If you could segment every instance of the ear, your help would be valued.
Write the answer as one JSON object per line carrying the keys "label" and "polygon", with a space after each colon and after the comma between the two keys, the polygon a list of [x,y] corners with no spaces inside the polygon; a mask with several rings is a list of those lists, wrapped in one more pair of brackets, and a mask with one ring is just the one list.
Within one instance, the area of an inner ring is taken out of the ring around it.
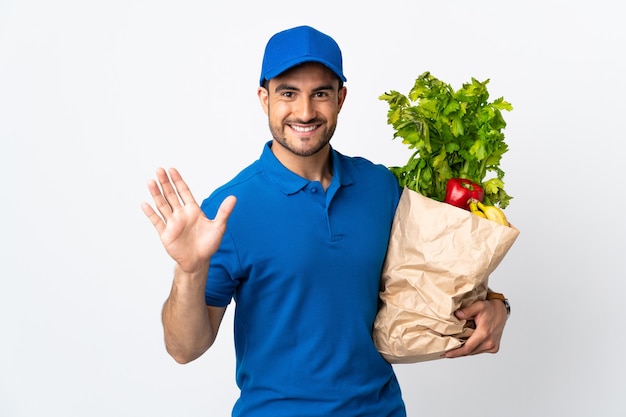
{"label": "ear", "polygon": [[345,101],[347,94],[347,89],[344,85],[338,93],[338,112],[340,111]]}
{"label": "ear", "polygon": [[262,107],[265,114],[268,115],[269,95],[269,94],[268,90],[263,87],[258,87],[257,93],[259,101]]}

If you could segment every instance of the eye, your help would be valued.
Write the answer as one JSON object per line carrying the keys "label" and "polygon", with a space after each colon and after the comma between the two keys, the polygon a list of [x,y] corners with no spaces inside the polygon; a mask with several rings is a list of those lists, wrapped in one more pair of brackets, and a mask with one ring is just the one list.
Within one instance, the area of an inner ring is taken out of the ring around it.
{"label": "eye", "polygon": [[292,98],[294,95],[295,94],[291,91],[283,91],[281,94],[281,96],[288,98]]}

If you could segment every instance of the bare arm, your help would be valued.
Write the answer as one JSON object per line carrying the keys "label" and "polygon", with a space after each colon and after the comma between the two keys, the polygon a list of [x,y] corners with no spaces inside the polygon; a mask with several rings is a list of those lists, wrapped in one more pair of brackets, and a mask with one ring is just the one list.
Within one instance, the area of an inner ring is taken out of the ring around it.
{"label": "bare arm", "polygon": [[206,272],[201,272],[190,274],[182,270],[177,265],[170,294],[164,304],[162,312],[162,319],[166,349],[171,356],[179,363],[187,363],[200,357],[215,341],[221,321],[227,308],[207,306],[204,297],[204,291],[206,280]]}
{"label": "bare arm", "polygon": [[213,344],[226,308],[206,306],[204,293],[211,256],[217,251],[225,231],[227,221],[235,205],[235,198],[231,196],[224,200],[217,213],[214,220],[210,220],[204,215],[178,171],[172,168],[168,174],[162,169],[157,169],[157,176],[160,186],[154,181],[149,182],[148,187],[159,214],[147,203],[142,204],[142,209],[157,231],[166,250],[176,263],[174,278],[170,294],[163,307],[162,316],[166,349],[175,360],[180,363],[190,362],[201,355]]}

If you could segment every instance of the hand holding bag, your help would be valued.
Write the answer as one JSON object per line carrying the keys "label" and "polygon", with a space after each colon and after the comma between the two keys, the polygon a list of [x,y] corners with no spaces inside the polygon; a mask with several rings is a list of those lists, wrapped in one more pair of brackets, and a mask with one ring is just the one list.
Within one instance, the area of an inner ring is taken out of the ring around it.
{"label": "hand holding bag", "polygon": [[466,321],[457,319],[454,314],[456,310],[486,298],[489,275],[496,269],[519,235],[519,230],[512,226],[507,227],[479,217],[465,210],[437,201],[405,188],[401,196],[392,227],[388,249],[382,273],[379,310],[374,323],[373,336],[375,345],[384,358],[391,363],[412,363],[440,358],[444,352],[461,346],[474,330]]}

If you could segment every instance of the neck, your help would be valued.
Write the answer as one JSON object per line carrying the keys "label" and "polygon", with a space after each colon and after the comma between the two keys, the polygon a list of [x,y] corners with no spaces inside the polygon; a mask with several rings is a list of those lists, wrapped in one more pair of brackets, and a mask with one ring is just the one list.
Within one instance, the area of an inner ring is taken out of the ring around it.
{"label": "neck", "polygon": [[308,156],[300,156],[288,150],[275,141],[272,144],[272,151],[278,160],[288,169],[298,175],[311,181],[319,181],[325,190],[330,185],[332,178],[332,162],[330,152],[330,146],[328,145],[315,154]]}

